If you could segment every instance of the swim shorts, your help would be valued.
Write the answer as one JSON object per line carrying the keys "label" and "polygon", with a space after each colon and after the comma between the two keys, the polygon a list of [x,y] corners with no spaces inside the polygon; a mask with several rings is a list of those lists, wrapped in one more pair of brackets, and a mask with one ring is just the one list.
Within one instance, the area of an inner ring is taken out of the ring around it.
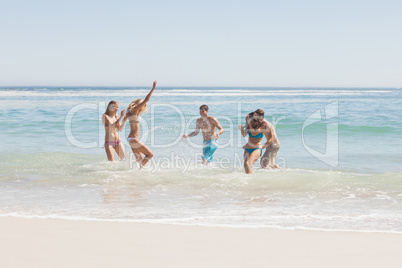
{"label": "swim shorts", "polygon": [[263,156],[262,155],[261,163],[263,167],[268,165],[270,160],[275,157],[276,157],[277,153],[280,148],[280,144],[276,143],[273,143],[267,147],[266,146],[266,150]]}
{"label": "swim shorts", "polygon": [[208,163],[212,162],[213,158],[213,154],[216,150],[218,147],[217,141],[214,139],[210,139],[212,140],[204,141],[203,144],[203,154],[202,158],[207,160]]}

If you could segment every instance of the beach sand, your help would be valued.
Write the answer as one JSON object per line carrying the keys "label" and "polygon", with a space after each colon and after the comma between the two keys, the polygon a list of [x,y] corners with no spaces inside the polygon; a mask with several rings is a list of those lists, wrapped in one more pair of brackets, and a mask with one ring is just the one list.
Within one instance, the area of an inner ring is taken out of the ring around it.
{"label": "beach sand", "polygon": [[402,267],[402,235],[381,233],[335,232],[295,230],[281,230],[265,228],[237,228],[186,226],[140,223],[130,223],[41,219],[31,219],[8,217],[0,217],[0,267],[151,267],[276,267]]}

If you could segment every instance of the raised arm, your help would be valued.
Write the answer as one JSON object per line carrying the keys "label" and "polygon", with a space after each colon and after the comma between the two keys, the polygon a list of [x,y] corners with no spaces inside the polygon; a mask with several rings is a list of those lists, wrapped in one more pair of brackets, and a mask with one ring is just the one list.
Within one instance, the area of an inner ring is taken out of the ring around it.
{"label": "raised arm", "polygon": [[123,121],[121,123],[119,122],[118,126],[118,130],[120,133],[123,129],[126,122],[128,118],[125,114],[125,110],[122,110],[121,112],[121,116],[120,116],[118,121],[120,121],[120,119],[123,118]]}
{"label": "raised arm", "polygon": [[245,137],[246,137],[247,134],[244,130],[245,126],[244,128],[242,125],[239,125],[238,127],[241,132],[242,136]]}
{"label": "raised arm", "polygon": [[118,117],[116,121],[114,122],[112,122],[112,120],[108,115],[104,114],[102,120],[103,124],[107,124],[110,127],[114,127],[118,128],[120,124],[121,117]]}
{"label": "raised arm", "polygon": [[154,90],[155,90],[157,83],[157,81],[154,81],[153,83],[153,87],[146,97],[145,98],[142,103],[137,106],[136,109],[141,109],[150,99]]}
{"label": "raised arm", "polygon": [[185,133],[182,137],[182,139],[187,139],[188,137],[192,137],[198,135],[198,134],[200,130],[200,121],[201,123],[200,119],[197,119],[196,126],[195,132],[194,130],[192,133],[191,133],[187,135]]}
{"label": "raised arm", "polygon": [[239,125],[239,130],[240,130],[243,137],[247,137],[246,136],[248,132],[247,130],[246,132],[247,126],[248,128],[249,115],[247,115],[246,118],[246,125],[244,127],[241,125]]}

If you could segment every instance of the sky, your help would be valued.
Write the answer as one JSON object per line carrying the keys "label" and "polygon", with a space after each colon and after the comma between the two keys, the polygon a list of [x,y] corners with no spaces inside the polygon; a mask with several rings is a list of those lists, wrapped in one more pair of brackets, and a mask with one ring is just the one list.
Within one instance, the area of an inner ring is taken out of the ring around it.
{"label": "sky", "polygon": [[151,85],[155,79],[160,86],[296,87],[402,87],[402,0],[341,0],[333,1],[321,0],[209,1],[186,1],[122,0],[106,1],[68,0],[37,1],[20,0],[6,1],[0,0],[0,86],[132,86]]}

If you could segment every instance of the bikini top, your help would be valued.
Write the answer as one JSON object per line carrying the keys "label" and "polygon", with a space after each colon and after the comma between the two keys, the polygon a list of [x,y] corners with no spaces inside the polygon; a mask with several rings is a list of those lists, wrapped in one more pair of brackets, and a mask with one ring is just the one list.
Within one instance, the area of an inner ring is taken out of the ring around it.
{"label": "bikini top", "polygon": [[138,114],[137,119],[136,121],[132,121],[129,123],[139,123],[142,119],[140,115],[139,116]]}
{"label": "bikini top", "polygon": [[260,133],[253,136],[250,131],[248,133],[249,137],[258,139],[263,137],[263,133]]}

